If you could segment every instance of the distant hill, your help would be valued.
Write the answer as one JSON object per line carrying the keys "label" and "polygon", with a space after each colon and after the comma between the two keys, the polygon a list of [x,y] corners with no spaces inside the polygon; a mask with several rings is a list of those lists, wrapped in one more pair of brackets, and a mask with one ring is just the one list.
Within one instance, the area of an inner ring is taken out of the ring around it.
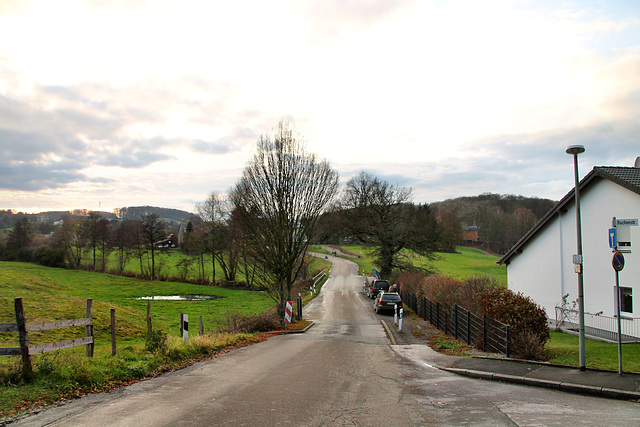
{"label": "distant hill", "polygon": [[541,198],[510,195],[504,195],[489,193],[484,193],[477,196],[456,198],[430,204],[432,210],[436,213],[454,212],[463,226],[477,226],[481,244],[499,254],[505,252],[514,244],[543,216],[555,205],[556,201]]}
{"label": "distant hill", "polygon": [[[149,213],[155,213],[162,219],[168,222],[186,223],[191,213],[184,211],[175,209],[149,206],[140,206],[136,207],[125,207],[114,210],[114,212],[109,212],[99,211],[102,217],[110,220],[125,219],[133,219],[140,218]],[[31,214],[27,213],[19,212],[7,209],[8,210],[0,210],[0,229],[12,228],[18,219],[26,216],[31,223],[47,224],[51,224],[66,217],[84,217],[88,215],[91,210],[83,209],[77,209],[70,211],[48,211]]]}
{"label": "distant hill", "polygon": [[140,218],[150,213],[155,213],[159,217],[166,220],[170,220],[182,223],[187,222],[191,213],[189,212],[176,209],[158,207],[146,206],[138,206],[136,207],[124,207],[119,209],[115,209],[114,212],[117,217],[121,219],[133,219]]}

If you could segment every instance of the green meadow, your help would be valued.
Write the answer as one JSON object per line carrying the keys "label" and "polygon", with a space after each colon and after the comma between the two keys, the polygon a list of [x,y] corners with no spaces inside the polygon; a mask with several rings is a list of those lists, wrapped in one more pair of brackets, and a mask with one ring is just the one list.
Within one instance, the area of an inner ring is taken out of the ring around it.
{"label": "green meadow", "polygon": [[[433,271],[438,274],[449,276],[459,280],[463,280],[470,276],[485,275],[495,278],[506,286],[507,282],[506,266],[496,264],[500,257],[486,254],[476,249],[460,246],[456,248],[457,253],[435,253],[435,259],[431,260],[419,256],[411,255],[407,250],[403,254],[416,266],[423,267]],[[352,245],[340,247],[361,257],[359,258],[348,258],[360,265],[360,271],[364,270],[369,276],[373,268],[377,268],[374,261],[373,248],[369,246]],[[315,246],[315,250],[322,251],[321,247]]]}

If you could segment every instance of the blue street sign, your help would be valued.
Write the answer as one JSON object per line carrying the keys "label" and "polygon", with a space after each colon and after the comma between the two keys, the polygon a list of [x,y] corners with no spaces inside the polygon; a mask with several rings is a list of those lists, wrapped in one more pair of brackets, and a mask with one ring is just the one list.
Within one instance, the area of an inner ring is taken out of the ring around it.
{"label": "blue street sign", "polygon": [[610,228],[609,231],[609,244],[610,248],[615,248],[617,247],[616,228]]}
{"label": "blue street sign", "polygon": [[625,262],[623,254],[619,252],[616,252],[613,257],[612,263],[613,267],[616,271],[621,271],[624,267]]}

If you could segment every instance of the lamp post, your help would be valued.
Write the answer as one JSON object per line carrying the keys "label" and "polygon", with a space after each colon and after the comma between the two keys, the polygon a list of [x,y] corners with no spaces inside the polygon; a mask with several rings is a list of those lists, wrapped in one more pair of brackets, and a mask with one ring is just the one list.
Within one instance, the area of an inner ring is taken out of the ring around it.
{"label": "lamp post", "polygon": [[586,151],[583,145],[571,145],[566,148],[566,153],[574,156],[575,194],[576,216],[577,240],[577,259],[573,261],[576,265],[576,271],[578,275],[578,283],[579,337],[579,367],[580,371],[586,371],[585,340],[584,303],[583,274],[582,244],[581,227],[581,214],[580,209],[579,186],[578,161],[578,155]]}

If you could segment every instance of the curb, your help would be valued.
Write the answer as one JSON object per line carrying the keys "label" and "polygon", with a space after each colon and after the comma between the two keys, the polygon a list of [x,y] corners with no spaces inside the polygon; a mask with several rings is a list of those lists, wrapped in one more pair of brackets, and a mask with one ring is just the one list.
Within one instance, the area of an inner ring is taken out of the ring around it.
{"label": "curb", "polygon": [[503,382],[551,389],[578,394],[595,396],[623,400],[640,400],[640,392],[622,390],[564,382],[532,378],[466,369],[442,367],[437,367],[445,371],[472,378]]}
{"label": "curb", "polygon": [[380,320],[381,323],[384,329],[386,334],[390,340],[392,345],[397,345],[396,339],[395,338],[392,332],[387,324],[384,320]]}
{"label": "curb", "polygon": [[277,331],[277,333],[278,335],[283,334],[287,334],[304,333],[308,331],[311,327],[315,325],[314,321],[313,323],[312,321],[308,326],[301,330],[287,330]]}

